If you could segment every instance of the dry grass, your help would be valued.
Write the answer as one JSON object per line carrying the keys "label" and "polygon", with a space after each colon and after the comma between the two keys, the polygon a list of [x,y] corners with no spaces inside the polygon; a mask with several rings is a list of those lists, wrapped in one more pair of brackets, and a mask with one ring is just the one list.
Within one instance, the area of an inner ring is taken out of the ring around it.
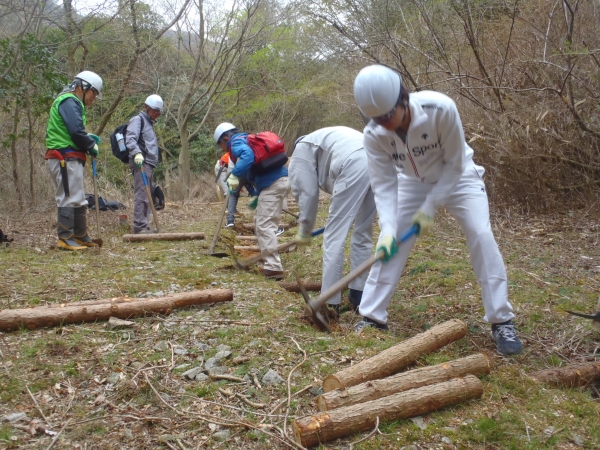
{"label": "dry grass", "polygon": [[[315,412],[314,394],[303,388],[317,386],[330,373],[376,353],[431,326],[451,318],[463,319],[469,326],[468,337],[420,360],[418,365],[433,364],[480,351],[492,358],[492,374],[484,378],[484,398],[425,416],[426,430],[420,430],[408,420],[382,424],[379,432],[354,448],[361,449],[397,448],[412,445],[419,449],[444,448],[501,449],[575,448],[581,438],[585,449],[600,447],[600,405],[592,390],[547,388],[532,383],[525,374],[538,369],[598,359],[600,337],[586,321],[566,315],[564,309],[592,311],[600,291],[600,257],[596,217],[570,215],[534,218],[510,214],[494,216],[493,225],[508,268],[511,300],[517,312],[517,322],[526,353],[510,359],[496,355],[482,311],[479,288],[470,267],[466,245],[455,221],[441,213],[433,235],[418,242],[390,308],[390,334],[368,332],[359,337],[350,330],[357,317],[349,311],[343,312],[339,330],[329,336],[314,330],[304,319],[301,296],[284,291],[273,281],[266,281],[253,270],[241,273],[228,268],[230,261],[203,256],[210,242],[166,242],[122,244],[116,213],[102,213],[104,249],[75,255],[54,250],[54,212],[2,217],[3,229],[16,240],[0,252],[0,309],[125,295],[136,296],[214,287],[234,289],[234,302],[175,311],[171,316],[136,319],[134,328],[111,332],[102,322],[0,334],[2,361],[0,384],[0,415],[20,411],[27,413],[27,421],[0,425],[0,445],[17,445],[21,448],[46,448],[54,437],[22,430],[33,418],[55,432],[65,427],[54,448],[290,448],[281,434],[285,414],[291,419]],[[229,374],[240,377],[257,373],[259,379],[271,367],[285,379],[304,358],[294,341],[307,353],[307,361],[294,370],[289,383],[293,396],[287,409],[287,383],[258,388],[252,381],[244,384],[227,381],[193,382],[182,379],[181,372],[214,355],[220,343],[232,347],[233,356],[224,363]],[[191,202],[170,204],[159,215],[165,231],[202,231],[212,237],[220,206]],[[321,254],[318,237],[310,248],[283,255],[287,281],[292,281],[294,270],[307,279],[320,280]],[[226,251],[234,238],[233,230],[225,230],[216,251]],[[230,428],[231,435],[223,444],[214,440],[213,432]],[[328,448],[346,446],[361,435],[332,443]],[[327,204],[322,205],[316,227],[324,224]],[[294,228],[283,235],[285,240],[294,235]],[[444,435],[454,444],[440,442]],[[250,215],[238,221],[251,221]]]}

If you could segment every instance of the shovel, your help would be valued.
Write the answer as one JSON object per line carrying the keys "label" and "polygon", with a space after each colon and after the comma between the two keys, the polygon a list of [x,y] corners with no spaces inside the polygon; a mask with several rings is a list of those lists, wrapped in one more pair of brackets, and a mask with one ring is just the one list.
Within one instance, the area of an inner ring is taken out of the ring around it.
{"label": "shovel", "polygon": [[[257,255],[249,258],[242,261],[239,261],[235,256],[235,254],[232,250],[232,255],[235,261],[235,267],[238,269],[244,269],[250,265],[255,263],[259,261],[265,257],[270,255],[274,253],[283,251],[297,244],[295,240],[293,240],[282,244],[280,244],[275,251],[263,253],[262,251],[259,255]],[[325,231],[325,227],[315,230],[311,233],[311,237],[317,236],[321,234]]]}
{"label": "shovel", "polygon": [[[385,257],[385,252],[380,250],[373,256],[364,262],[359,266],[324,292],[321,293],[320,296],[312,300],[306,301],[305,310],[307,314],[311,316],[315,324],[322,330],[330,330],[326,320],[319,311],[327,301],[334,295],[346,288],[350,282],[357,278],[374,265],[378,261]],[[418,225],[414,225],[399,238],[398,246],[404,243],[414,235],[418,235],[420,228]]]}
{"label": "shovel", "polygon": [[94,157],[92,160],[93,184],[95,204],[95,211],[97,230],[97,239],[92,239],[92,242],[96,244],[100,247],[104,246],[103,245],[103,241],[101,237],[100,230],[99,205],[98,195],[97,190],[97,175],[96,160]]}
{"label": "shovel", "polygon": [[210,248],[208,252],[202,254],[209,256],[217,257],[219,258],[228,257],[229,255],[228,253],[220,252],[215,253],[214,251],[218,238],[227,207],[230,195],[229,190],[225,196],[225,197],[223,206],[220,217]]}
{"label": "shovel", "polygon": [[141,172],[141,173],[147,194],[148,198],[151,208],[155,223],[156,227],[157,233],[160,233],[160,230],[158,218],[151,193],[150,188],[147,177],[142,167]]}

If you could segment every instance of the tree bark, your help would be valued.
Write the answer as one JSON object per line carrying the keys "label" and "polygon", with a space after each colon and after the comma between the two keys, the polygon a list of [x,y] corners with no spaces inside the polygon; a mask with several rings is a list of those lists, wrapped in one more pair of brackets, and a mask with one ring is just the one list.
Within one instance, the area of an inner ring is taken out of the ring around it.
{"label": "tree bark", "polygon": [[373,400],[400,392],[431,385],[468,375],[478,375],[489,374],[490,370],[489,360],[482,354],[478,354],[432,366],[428,366],[402,373],[378,380],[369,381],[343,390],[330,391],[317,397],[316,401],[319,411],[327,411]]}
{"label": "tree bark", "polygon": [[229,301],[233,301],[233,291],[229,289],[215,289],[209,290],[188,292],[159,298],[150,299],[136,298],[130,299],[126,298],[116,299],[121,301],[113,301],[109,299],[100,303],[95,303],[100,301],[94,300],[93,304],[75,305],[66,304],[55,307],[41,307],[33,308],[0,310],[0,331],[12,331],[21,328],[33,329],[71,323],[92,322],[103,320],[108,320],[111,316],[123,319],[141,316],[151,313],[169,314],[175,308],[184,307],[199,304]]}
{"label": "tree bark", "polygon": [[561,368],[542,370],[527,375],[536,381],[559,387],[565,387],[569,388],[582,386],[586,386],[596,381],[600,380],[600,362],[593,362],[585,364],[580,364],[572,365]]}
{"label": "tree bark", "polygon": [[123,235],[123,242],[132,242],[155,241],[159,240],[166,241],[200,240],[205,239],[205,233],[201,232],[194,233],[166,233],[144,234],[129,234]]}
{"label": "tree bark", "polygon": [[395,374],[416,361],[417,359],[465,336],[467,332],[467,325],[460,320],[454,319],[435,326],[430,329],[396,345],[372,357],[338,372],[325,378],[323,385],[324,392],[329,392],[336,389],[344,389],[368,381],[383,378]]}
{"label": "tree bark", "polygon": [[308,447],[314,446],[358,432],[372,429],[375,425],[377,417],[382,421],[398,420],[429,413],[442,408],[460,403],[473,398],[480,398],[483,393],[483,386],[480,380],[471,374],[465,377],[453,379],[442,383],[410,390],[364,403],[345,407],[295,420],[292,424],[295,440],[303,446]]}
{"label": "tree bark", "polygon": [[[300,288],[296,282],[282,282],[278,285],[288,291],[298,293],[300,292]],[[321,291],[321,282],[309,282],[311,281],[306,282],[302,281],[303,285],[306,291]]]}

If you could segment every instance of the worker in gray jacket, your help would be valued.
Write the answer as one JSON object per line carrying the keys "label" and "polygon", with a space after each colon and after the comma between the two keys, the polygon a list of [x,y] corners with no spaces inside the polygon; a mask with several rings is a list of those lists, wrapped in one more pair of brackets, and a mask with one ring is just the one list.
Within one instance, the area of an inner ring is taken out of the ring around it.
{"label": "worker in gray jacket", "polygon": [[[367,169],[367,158],[363,145],[363,134],[348,127],[338,126],[320,129],[298,139],[288,168],[291,188],[300,210],[299,230],[296,240],[299,244],[309,244],[318,209],[319,189],[331,195],[328,218],[324,234],[322,292],[341,279],[344,263],[344,244],[350,229],[354,223],[351,245],[351,268],[354,269],[371,256],[373,223],[376,212],[376,207]],[[367,276],[366,273],[350,283],[349,298],[355,309],[359,306]],[[342,295],[338,293],[329,300],[329,305],[338,313]]]}
{"label": "worker in gray jacket", "polygon": [[156,232],[151,230],[149,224],[149,218],[151,211],[150,202],[153,200],[148,198],[142,176],[142,169],[145,173],[152,193],[152,179],[153,171],[159,161],[159,150],[156,135],[154,129],[154,124],[162,112],[164,103],[161,97],[155,94],[147,97],[144,106],[144,110],[132,118],[127,127],[126,146],[129,151],[129,165],[134,177],[134,234],[144,234]]}

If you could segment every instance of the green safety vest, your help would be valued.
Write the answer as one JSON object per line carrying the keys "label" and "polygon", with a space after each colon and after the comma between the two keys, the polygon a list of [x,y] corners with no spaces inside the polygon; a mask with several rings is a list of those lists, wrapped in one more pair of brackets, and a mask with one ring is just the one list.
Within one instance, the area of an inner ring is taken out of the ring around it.
{"label": "green safety vest", "polygon": [[59,150],[69,148],[79,150],[77,146],[73,142],[68,132],[62,117],[59,112],[59,107],[62,102],[68,98],[71,97],[75,99],[81,104],[82,110],[82,119],[84,127],[86,126],[86,110],[82,101],[75,95],[69,92],[61,95],[56,98],[51,107],[48,121],[46,139],[46,148]]}

